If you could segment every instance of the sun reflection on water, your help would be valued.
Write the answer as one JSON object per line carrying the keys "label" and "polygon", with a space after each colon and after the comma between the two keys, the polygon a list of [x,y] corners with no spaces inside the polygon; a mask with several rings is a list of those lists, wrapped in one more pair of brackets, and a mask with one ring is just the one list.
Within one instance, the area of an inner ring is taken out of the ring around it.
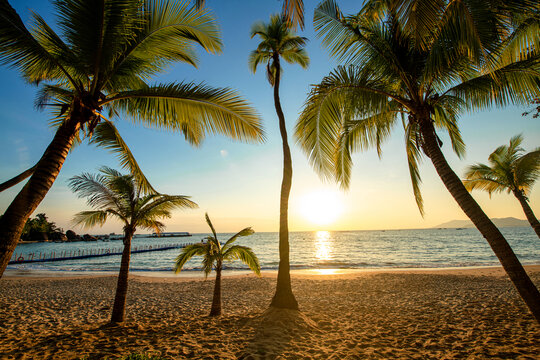
{"label": "sun reflection on water", "polygon": [[332,260],[332,246],[330,238],[330,233],[327,231],[316,231],[315,248],[315,256],[317,260],[323,261]]}

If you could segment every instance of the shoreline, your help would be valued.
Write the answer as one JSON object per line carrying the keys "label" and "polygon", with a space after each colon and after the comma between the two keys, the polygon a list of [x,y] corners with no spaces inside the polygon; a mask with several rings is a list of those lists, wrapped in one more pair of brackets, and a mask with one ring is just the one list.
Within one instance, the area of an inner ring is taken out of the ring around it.
{"label": "shoreline", "polygon": [[[420,274],[457,275],[482,276],[506,276],[504,269],[500,266],[475,266],[428,268],[415,268],[411,267],[403,268],[352,268],[342,269],[338,268],[300,269],[292,269],[290,272],[292,277],[307,277],[311,278],[338,277],[349,277],[364,274],[383,274],[387,273]],[[7,269],[2,278],[5,279],[27,279],[83,278],[106,277],[110,276],[117,277],[117,271],[70,271],[60,270],[56,271],[50,270],[31,270]],[[171,271],[130,271],[130,277],[177,279],[191,280],[204,279],[204,275],[202,271],[193,271],[189,270],[176,274]],[[241,277],[248,275],[256,276],[249,270],[224,270],[221,276],[230,278]],[[524,265],[526,272],[540,272],[540,264]],[[260,272],[262,277],[277,277],[277,270],[264,270]],[[214,278],[216,272],[212,272],[208,277],[209,281]]]}

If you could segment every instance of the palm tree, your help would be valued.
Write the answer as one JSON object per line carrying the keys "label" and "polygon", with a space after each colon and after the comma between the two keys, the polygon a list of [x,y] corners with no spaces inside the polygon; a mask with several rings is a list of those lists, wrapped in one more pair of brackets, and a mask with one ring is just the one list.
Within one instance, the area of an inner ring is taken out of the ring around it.
{"label": "palm tree", "polygon": [[485,190],[489,194],[506,191],[508,193],[512,192],[519,201],[530,224],[540,239],[540,224],[528,203],[528,195],[534,183],[540,174],[540,148],[536,148],[534,151],[524,154],[524,149],[520,147],[523,140],[522,135],[517,135],[510,139],[509,145],[504,145],[497,148],[488,158],[490,165],[487,165],[479,163],[471,166],[466,170],[464,184],[467,190],[471,191],[475,189]]}
{"label": "palm tree", "polygon": [[264,138],[259,118],[254,109],[233,90],[186,82],[150,85],[149,80],[166,69],[169,64],[179,61],[196,66],[197,60],[194,44],[209,52],[216,53],[221,51],[222,44],[218,27],[213,17],[205,10],[197,10],[186,1],[179,2],[166,0],[83,1],[71,0],[55,2],[59,31],[58,35],[38,14],[33,14],[32,28],[26,28],[19,16],[6,0],[0,0],[0,62],[18,69],[25,80],[41,86],[36,101],[39,107],[52,109],[54,117],[52,124],[57,128],[54,138],[37,164],[16,178],[10,184],[32,175],[29,180],[7,209],[0,223],[0,272],[1,276],[19,239],[25,221],[40,203],[54,182],[72,146],[86,139],[119,155],[123,167],[135,176],[145,191],[153,191],[116,128],[111,118],[122,116],[147,126],[181,133],[192,145],[199,145],[207,134],[222,134],[242,141],[260,141]]}
{"label": "palm tree", "polygon": [[290,278],[288,216],[288,203],[292,179],[292,161],[287,136],[285,120],[279,97],[279,88],[282,71],[280,61],[282,57],[287,63],[298,64],[306,69],[309,64],[309,58],[304,48],[307,39],[295,35],[289,27],[283,17],[276,15],[272,15],[269,24],[258,22],[253,25],[251,31],[251,37],[258,35],[262,40],[256,50],[252,51],[249,57],[249,67],[255,73],[259,64],[266,64],[268,82],[274,87],[274,102],[279,121],[279,127],[282,140],[283,154],[283,175],[280,200],[279,249],[280,258],[276,291],[270,306],[279,308],[298,309],[298,304],[292,292]]}
{"label": "palm tree", "polygon": [[[461,113],[509,103],[525,104],[538,94],[539,69],[537,17],[531,26],[519,24],[515,25],[509,20],[519,18],[511,2],[502,3],[496,2],[422,1],[406,0],[368,1],[362,11],[354,15],[344,16],[333,0],[327,0],[316,9],[314,20],[316,29],[333,56],[347,64],[334,70],[311,90],[296,128],[296,137],[309,158],[316,171],[326,177],[334,178],[345,188],[349,186],[352,163],[351,152],[374,146],[380,154],[382,142],[389,137],[395,124],[401,119],[405,132],[405,143],[413,189],[419,209],[423,212],[418,165],[423,153],[430,159],[448,191],[490,244],[510,278],[536,318],[540,322],[540,295],[504,237],[474,200],[447,162],[441,150],[442,142],[436,133],[439,129],[448,133],[453,150],[461,157],[465,149],[456,120]],[[517,2],[528,11],[527,2]],[[536,10],[539,4],[531,3]]]}
{"label": "palm tree", "polygon": [[206,279],[214,267],[216,275],[213,298],[210,316],[214,316],[221,315],[222,310],[221,301],[221,275],[223,263],[227,261],[240,260],[260,277],[260,266],[258,258],[249,247],[233,244],[239,237],[252,235],[254,232],[251,227],[245,228],[228,239],[223,246],[220,244],[214,227],[207,213],[205,215],[206,221],[212,231],[212,235],[205,238],[205,242],[197,243],[184,247],[176,259],[175,268],[175,273],[179,273],[182,269],[186,262],[190,260],[193,256],[203,256],[202,264]]}
{"label": "palm tree", "polygon": [[131,250],[131,240],[137,229],[150,229],[160,234],[165,225],[158,220],[171,217],[171,210],[178,208],[194,208],[198,206],[186,196],[176,196],[146,192],[143,186],[134,175],[125,175],[111,168],[104,167],[100,169],[101,174],[95,175],[85,173],[79,176],[72,177],[69,181],[69,186],[81,198],[87,198],[87,204],[96,210],[79,212],[75,215],[74,222],[88,228],[98,225],[102,226],[110,217],[115,218],[123,223],[124,238],[122,243],[124,244],[114,303],[111,318],[111,323],[118,323],[124,321],[128,284],[129,265]]}

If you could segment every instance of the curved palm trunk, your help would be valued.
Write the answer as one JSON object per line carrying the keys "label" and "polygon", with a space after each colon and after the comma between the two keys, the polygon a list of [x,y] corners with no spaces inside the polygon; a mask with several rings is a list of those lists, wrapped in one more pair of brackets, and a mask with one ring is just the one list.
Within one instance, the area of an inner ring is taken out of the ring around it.
{"label": "curved palm trunk", "polygon": [[221,288],[222,268],[220,263],[216,267],[216,276],[213,296],[213,300],[211,309],[210,316],[216,316],[221,315]]}
{"label": "curved palm trunk", "polygon": [[0,192],[2,192],[7,189],[13,186],[14,186],[27,178],[33,174],[37,166],[37,164],[32,167],[26,170],[20,174],[1,184],[0,185]]}
{"label": "curved palm trunk", "polygon": [[538,322],[540,322],[540,294],[538,290],[532,282],[507,241],[502,234],[480,207],[464,186],[459,177],[455,174],[446,161],[440,149],[433,125],[430,120],[424,120],[421,124],[421,129],[424,140],[423,147],[426,153],[431,160],[438,174],[442,180],[445,186],[461,208],[474,224],[489,244],[516,288]]}
{"label": "curved palm trunk", "polygon": [[53,184],[59,173],[73,143],[74,138],[79,128],[81,116],[72,116],[60,126],[51,142],[44,153],[42,157],[36,165],[33,175],[12,202],[5,212],[0,222],[0,277],[2,276],[22,233],[25,224],[27,220],[43,199]]}
{"label": "curved palm trunk", "polygon": [[279,56],[275,55],[273,59],[277,70],[274,86],[274,99],[276,111],[279,119],[279,125],[283,148],[283,174],[280,198],[280,213],[279,236],[279,255],[280,259],[279,263],[276,290],[276,292],[271,302],[270,306],[280,308],[293,309],[298,310],[298,304],[292,291],[290,275],[289,244],[288,217],[288,205],[289,197],[292,181],[292,160],[287,138],[287,134],[284,115],[281,107],[279,95],[280,71]]}
{"label": "curved palm trunk", "polygon": [[133,234],[133,230],[128,229],[125,230],[124,247],[122,254],[120,271],[118,276],[116,292],[111,318],[111,323],[119,323],[124,321],[126,299],[127,298],[129,267],[131,250],[131,242]]}
{"label": "curved palm trunk", "polygon": [[522,207],[527,219],[539,238],[540,238],[540,223],[535,216],[524,195],[520,192],[514,192],[514,194],[519,201]]}

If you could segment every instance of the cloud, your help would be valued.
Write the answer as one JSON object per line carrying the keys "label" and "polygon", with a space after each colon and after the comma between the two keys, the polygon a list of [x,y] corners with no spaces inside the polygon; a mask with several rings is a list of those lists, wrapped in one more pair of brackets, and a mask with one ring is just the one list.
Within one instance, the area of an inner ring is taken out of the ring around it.
{"label": "cloud", "polygon": [[26,165],[29,163],[30,159],[29,149],[26,145],[23,139],[18,138],[13,140],[15,146],[15,150],[17,154],[19,162],[22,164]]}
{"label": "cloud", "polygon": [[223,149],[219,151],[221,152],[220,153],[223,158],[227,157],[228,155],[228,151]]}

